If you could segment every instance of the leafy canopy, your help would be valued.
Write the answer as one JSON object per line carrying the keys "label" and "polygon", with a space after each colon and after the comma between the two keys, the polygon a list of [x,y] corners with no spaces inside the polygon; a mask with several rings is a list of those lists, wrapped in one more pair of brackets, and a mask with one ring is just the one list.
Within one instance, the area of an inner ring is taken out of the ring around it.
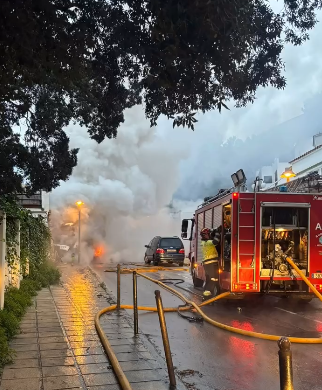
{"label": "leafy canopy", "polygon": [[195,112],[226,108],[227,100],[234,100],[239,107],[253,101],[258,87],[271,85],[277,88],[285,88],[281,51],[286,41],[298,45],[308,38],[307,32],[317,24],[316,11],[321,8],[322,0],[280,0],[281,13],[274,13],[268,0],[26,0],[0,0],[0,194],[20,191],[23,179],[30,192],[41,189],[50,190],[68,178],[77,162],[77,150],[69,148],[69,140],[63,129],[71,120],[87,127],[90,136],[98,142],[116,136],[125,109],[142,102],[151,125],[155,125],[160,115],[165,115],[173,120],[173,125],[193,127]]}

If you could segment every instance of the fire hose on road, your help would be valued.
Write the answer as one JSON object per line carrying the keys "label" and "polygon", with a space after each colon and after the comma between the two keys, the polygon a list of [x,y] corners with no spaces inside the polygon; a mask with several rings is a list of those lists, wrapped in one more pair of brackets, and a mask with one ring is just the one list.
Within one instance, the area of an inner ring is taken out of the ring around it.
{"label": "fire hose on road", "polygon": [[[176,296],[184,302],[186,306],[175,308],[164,308],[164,312],[171,312],[195,310],[203,319],[205,321],[214,326],[224,330],[244,336],[267,340],[273,341],[277,341],[281,339],[281,336],[267,334],[244,330],[228,325],[221,323],[210,318],[203,312],[201,308],[223,298],[228,297],[232,293],[226,292],[221,294],[209,300],[198,305],[192,301],[188,300],[184,295],[159,280],[154,279],[137,271],[137,275],[142,277],[158,285]],[[95,326],[99,336],[121,386],[125,390],[130,390],[131,387],[121,367],[103,330],[100,325],[99,319],[104,314],[113,311],[117,308],[117,304],[112,306],[105,308],[96,314],[95,319]],[[322,296],[311,283],[297,266],[296,266],[291,258],[287,257],[286,260],[296,271],[307,285],[314,293],[322,303]],[[322,338],[310,338],[288,337],[289,341],[293,343],[306,344],[322,344]],[[138,306],[137,309],[143,311],[157,312],[157,307],[148,307]],[[120,309],[133,309],[133,305],[120,305]],[[126,274],[138,270],[136,269],[127,269]],[[156,272],[157,268],[150,268],[150,272]],[[147,269],[143,268],[144,272]]]}

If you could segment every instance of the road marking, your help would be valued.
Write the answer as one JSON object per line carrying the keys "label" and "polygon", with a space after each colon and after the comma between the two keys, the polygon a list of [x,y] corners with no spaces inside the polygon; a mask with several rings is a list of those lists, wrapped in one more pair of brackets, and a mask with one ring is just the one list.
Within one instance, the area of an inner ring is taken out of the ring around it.
{"label": "road marking", "polygon": [[294,315],[299,316],[308,320],[309,320],[322,324],[322,321],[317,320],[315,319],[309,318],[305,316],[301,315],[297,313],[292,312],[278,307],[274,307],[277,309],[288,313]]}

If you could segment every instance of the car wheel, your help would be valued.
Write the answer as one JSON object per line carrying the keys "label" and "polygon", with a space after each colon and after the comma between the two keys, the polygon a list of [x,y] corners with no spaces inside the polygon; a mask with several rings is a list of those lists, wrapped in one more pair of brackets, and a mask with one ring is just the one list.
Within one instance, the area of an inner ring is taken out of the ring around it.
{"label": "car wheel", "polygon": [[184,262],[180,262],[179,264],[178,262],[179,267],[183,267],[184,266]]}
{"label": "car wheel", "polygon": [[204,282],[203,280],[196,277],[194,271],[192,277],[194,287],[203,287]]}
{"label": "car wheel", "polygon": [[154,266],[158,266],[159,264],[158,260],[153,259],[153,264]]}
{"label": "car wheel", "polygon": [[144,261],[146,264],[150,264],[151,263],[151,259],[150,261],[147,256],[145,256]]}

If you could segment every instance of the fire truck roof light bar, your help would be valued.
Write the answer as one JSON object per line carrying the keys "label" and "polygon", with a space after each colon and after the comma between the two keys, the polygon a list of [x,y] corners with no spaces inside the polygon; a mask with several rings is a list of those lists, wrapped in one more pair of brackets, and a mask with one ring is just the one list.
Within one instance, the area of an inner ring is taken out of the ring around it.
{"label": "fire truck roof light bar", "polygon": [[261,206],[264,207],[295,207],[310,208],[312,204],[308,203],[293,203],[275,202],[261,202]]}

